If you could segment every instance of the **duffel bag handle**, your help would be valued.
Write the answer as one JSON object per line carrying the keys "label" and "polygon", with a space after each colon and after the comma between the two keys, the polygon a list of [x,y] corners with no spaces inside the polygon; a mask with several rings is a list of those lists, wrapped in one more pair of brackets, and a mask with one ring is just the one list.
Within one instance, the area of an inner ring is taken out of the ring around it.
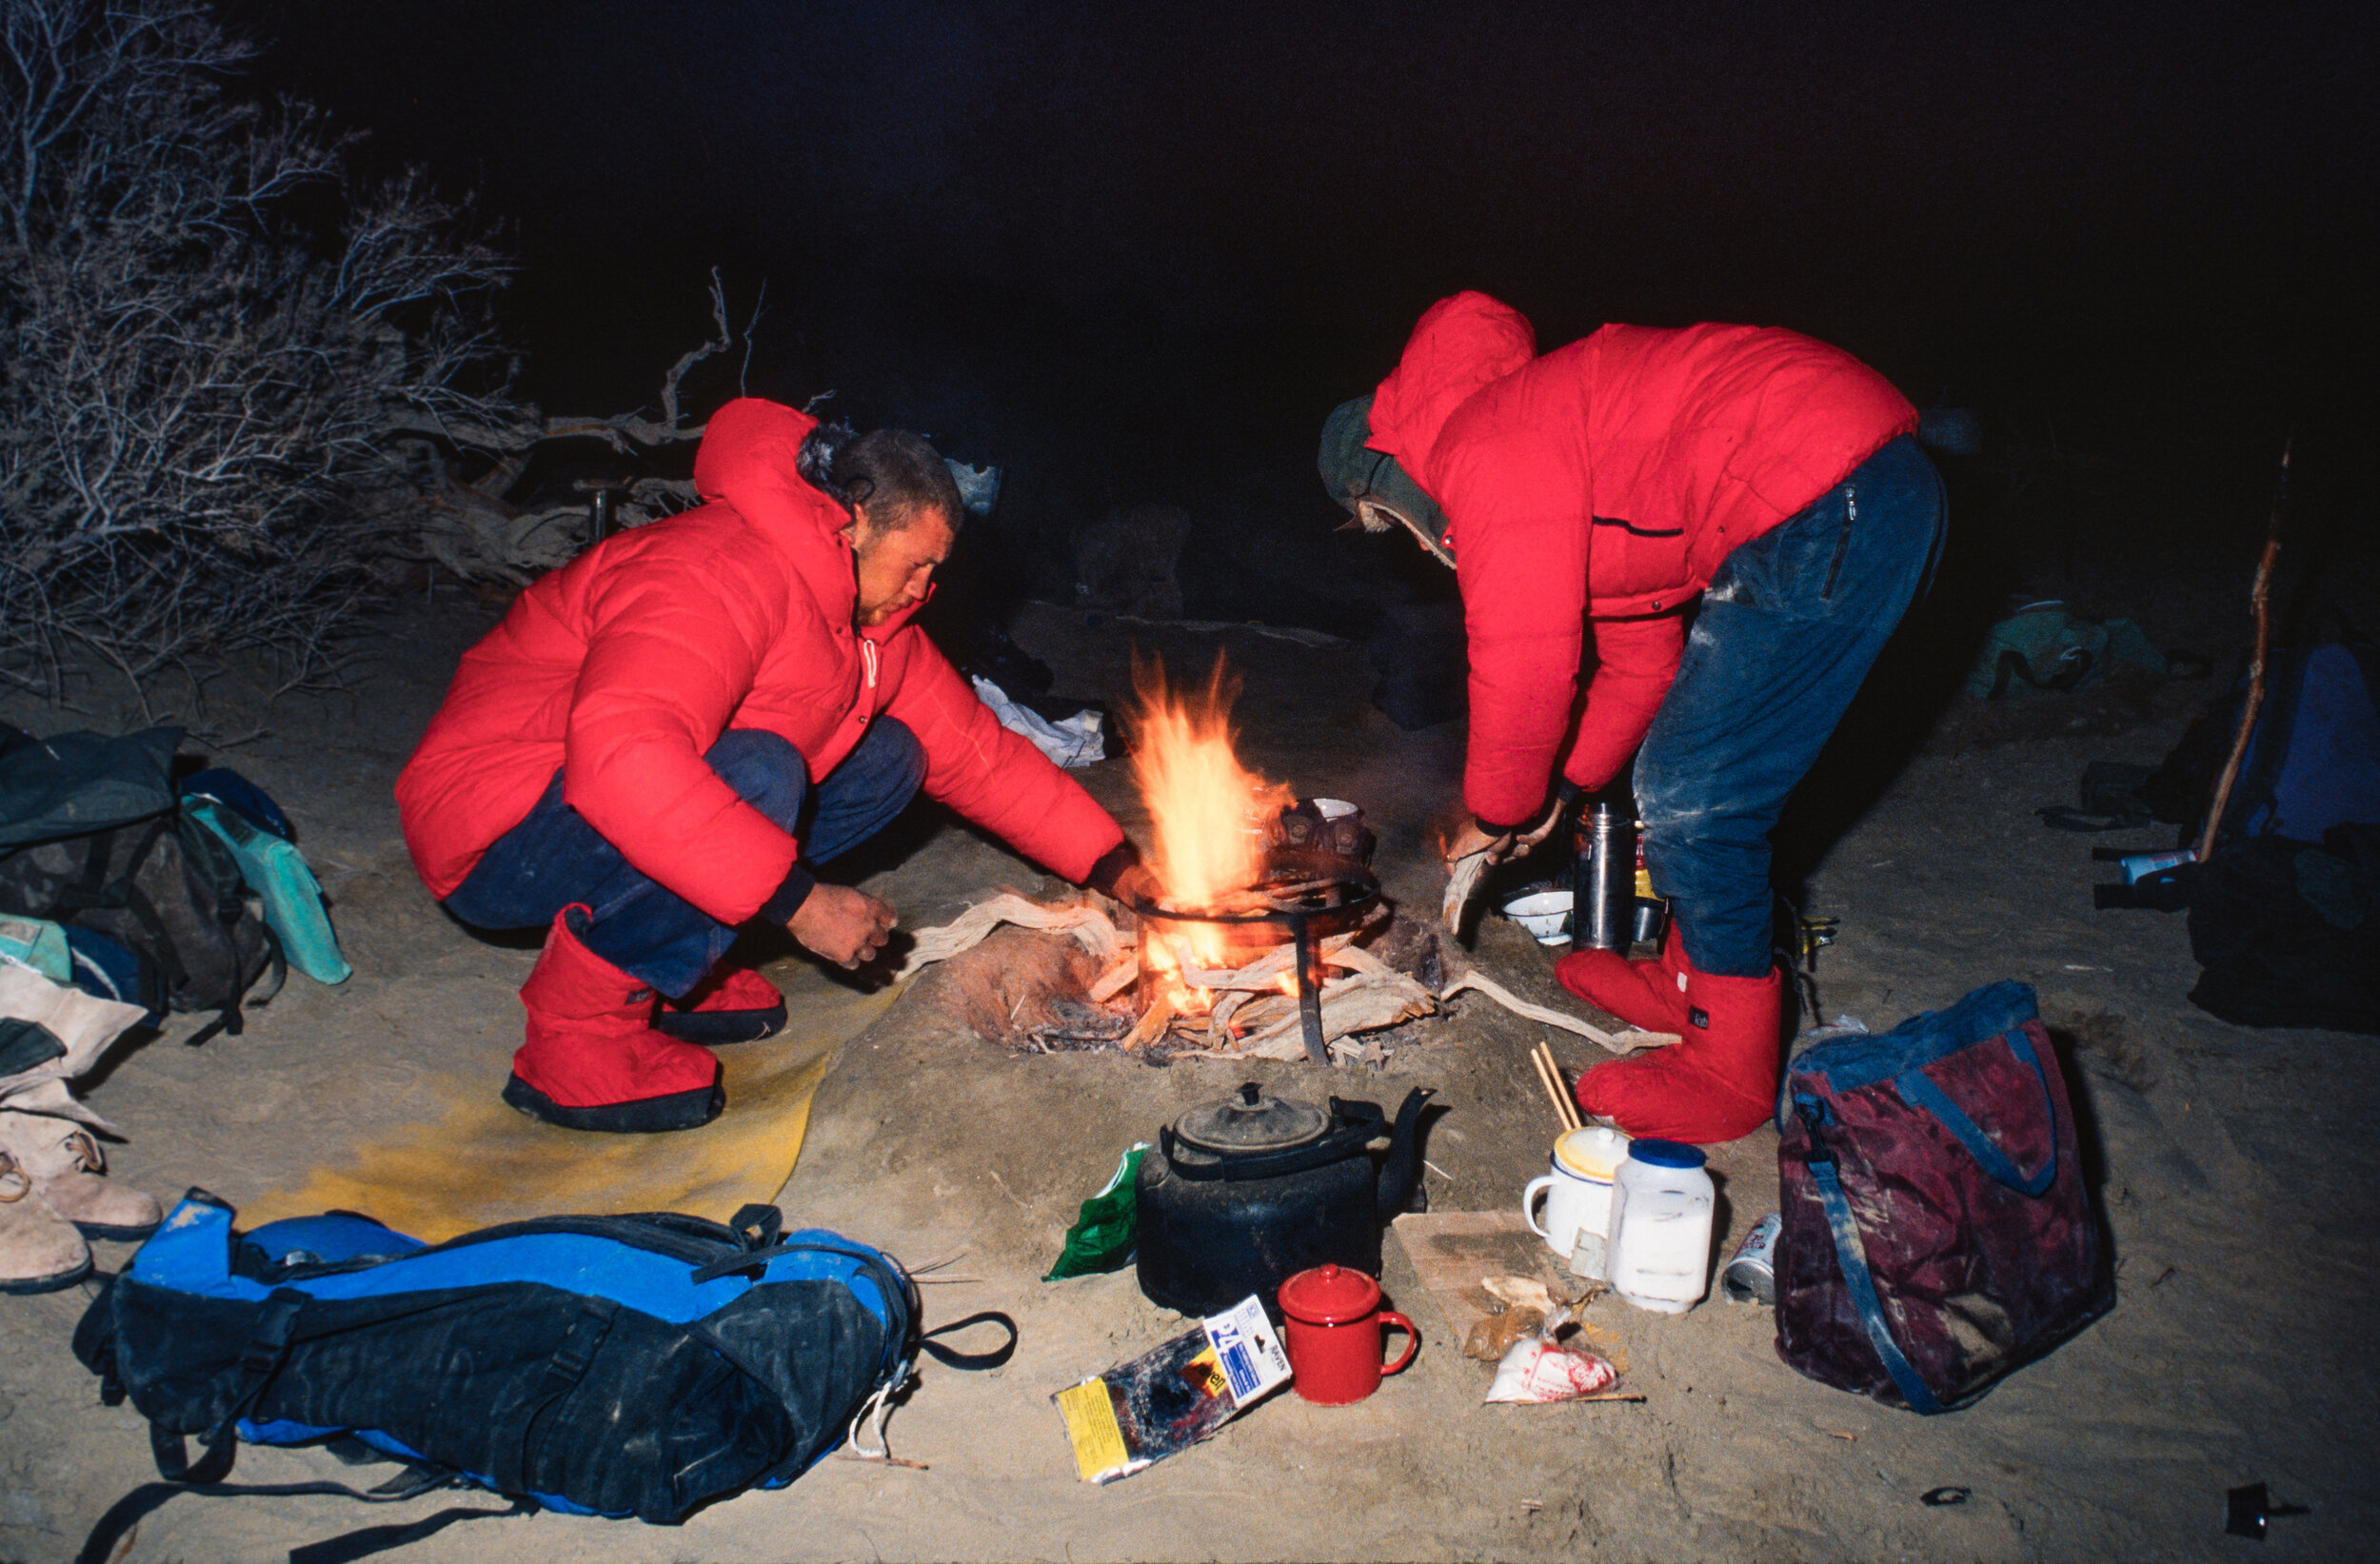
{"label": "duffel bag handle", "polygon": [[1819,1197],[1847,1292],[1874,1353],[1912,1411],[1928,1416],[1947,1410],[1894,1339],[1874,1280],[1858,1221],[1844,1192],[1835,1157],[1822,1131],[1831,1115],[1826,1104],[1815,1096],[1795,1092],[1792,1098],[1805,1129],[1808,1146],[1802,1157]]}
{"label": "duffel bag handle", "polygon": [[2021,1173],[2013,1162],[1921,1067],[1910,1069],[1894,1079],[1895,1088],[1905,1104],[1931,1114],[1963,1144],[1989,1178],[2028,1197],[2039,1197],[2055,1178],[2057,1163],[2055,1105],[2042,1063],[2021,1026],[2003,1033],[2012,1053],[2031,1068],[2042,1092],[2045,1121],[2050,1127],[2050,1151],[2042,1168],[2031,1176]]}

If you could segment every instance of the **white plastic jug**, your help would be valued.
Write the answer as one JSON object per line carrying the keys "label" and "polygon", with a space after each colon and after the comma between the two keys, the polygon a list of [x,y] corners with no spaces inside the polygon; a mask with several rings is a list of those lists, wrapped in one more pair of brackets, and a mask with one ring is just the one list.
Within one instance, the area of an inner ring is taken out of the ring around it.
{"label": "white plastic jug", "polygon": [[1633,1141],[1614,1181],[1609,1248],[1609,1277],[1615,1291],[1640,1309],[1666,1314],[1684,1314],[1706,1296],[1712,1257],[1714,1186],[1698,1148],[1669,1140],[1639,1138]]}

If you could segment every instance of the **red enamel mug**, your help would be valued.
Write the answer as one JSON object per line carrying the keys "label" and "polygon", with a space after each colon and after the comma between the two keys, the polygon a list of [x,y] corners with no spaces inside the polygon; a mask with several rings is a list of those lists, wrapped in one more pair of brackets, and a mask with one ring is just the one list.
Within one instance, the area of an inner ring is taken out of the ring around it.
{"label": "red enamel mug", "polygon": [[[1406,1316],[1379,1308],[1382,1294],[1376,1279],[1359,1271],[1328,1264],[1291,1276],[1281,1284],[1277,1297],[1285,1321],[1283,1339],[1298,1396],[1319,1405],[1347,1405],[1373,1395],[1383,1376],[1403,1371],[1418,1352],[1419,1335]],[[1382,1362],[1384,1326],[1402,1331],[1408,1338],[1404,1353],[1390,1365]]]}

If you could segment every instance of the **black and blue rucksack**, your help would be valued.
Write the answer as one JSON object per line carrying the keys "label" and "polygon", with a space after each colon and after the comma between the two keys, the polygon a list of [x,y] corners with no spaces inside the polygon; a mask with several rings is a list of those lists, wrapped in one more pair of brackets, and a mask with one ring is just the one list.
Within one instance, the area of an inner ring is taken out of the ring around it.
{"label": "black and blue rucksack", "polygon": [[[514,1498],[512,1510],[451,1509],[409,1526],[372,1529],[294,1553],[311,1564],[360,1557],[470,1516],[551,1510],[670,1524],[723,1495],[789,1483],[857,1427],[908,1379],[920,1349],[955,1367],[995,1367],[1014,1351],[1015,1330],[1003,1315],[978,1315],[944,1329],[997,1322],[1009,1336],[997,1351],[967,1356],[922,1337],[916,1285],[890,1256],[825,1230],[782,1233],[776,1207],[745,1206],[731,1226],[674,1213],[540,1218],[489,1228],[431,1246],[348,1212],[277,1221],[242,1235],[228,1205],[193,1189],[91,1304],[76,1332],[75,1350],[112,1405],[128,1398],[148,1419],[163,1482],[135,1490],[102,1518],[83,1555],[104,1559],[129,1526],[176,1493],[331,1493],[386,1501],[442,1486],[481,1487]],[[407,1471],[367,1495],[333,1482],[243,1486],[224,1483],[239,1442],[327,1443],[347,1459],[406,1462]]]}

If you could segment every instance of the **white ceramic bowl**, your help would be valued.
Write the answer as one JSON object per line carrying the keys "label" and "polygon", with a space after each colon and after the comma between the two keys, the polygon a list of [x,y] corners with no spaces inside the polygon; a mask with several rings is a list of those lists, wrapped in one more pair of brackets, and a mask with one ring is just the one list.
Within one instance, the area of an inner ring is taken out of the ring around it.
{"label": "white ceramic bowl", "polygon": [[1573,892],[1557,890],[1530,894],[1507,902],[1502,909],[1506,916],[1518,923],[1542,944],[1551,945],[1568,942],[1571,936],[1562,926],[1573,907]]}

